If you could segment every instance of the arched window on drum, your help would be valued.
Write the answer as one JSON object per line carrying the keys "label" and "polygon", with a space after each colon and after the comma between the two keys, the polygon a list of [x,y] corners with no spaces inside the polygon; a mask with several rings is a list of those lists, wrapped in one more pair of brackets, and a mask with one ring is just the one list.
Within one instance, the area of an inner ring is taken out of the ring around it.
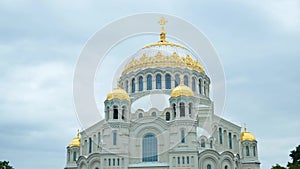
{"label": "arched window on drum", "polygon": [[170,74],[166,74],[165,77],[165,88],[167,89],[171,89],[171,78]]}
{"label": "arched window on drum", "polygon": [[149,75],[147,77],[147,90],[152,90],[152,77],[153,76]]}
{"label": "arched window on drum", "polygon": [[161,79],[161,75],[159,74],[157,74],[156,77],[156,89],[161,89],[162,87]]}

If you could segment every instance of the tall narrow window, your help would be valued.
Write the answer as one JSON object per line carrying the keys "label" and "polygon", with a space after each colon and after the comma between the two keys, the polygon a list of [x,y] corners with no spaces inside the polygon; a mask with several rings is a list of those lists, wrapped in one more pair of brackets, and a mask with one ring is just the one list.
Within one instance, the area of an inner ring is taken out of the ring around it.
{"label": "tall narrow window", "polygon": [[201,139],[200,144],[201,147],[204,148],[205,148],[205,140],[203,139]]}
{"label": "tall narrow window", "polygon": [[189,156],[187,156],[187,164],[191,163],[189,161]]}
{"label": "tall narrow window", "polygon": [[192,78],[192,91],[195,92],[196,90],[196,83],[195,78]]}
{"label": "tall narrow window", "polygon": [[109,166],[111,166],[111,159],[108,159]]}
{"label": "tall narrow window", "polygon": [[117,134],[115,130],[113,133],[113,145],[116,145],[117,143]]}
{"label": "tall narrow window", "polygon": [[122,119],[124,120],[125,119],[126,107],[127,106],[122,106]]}
{"label": "tall narrow window", "polygon": [[178,164],[180,164],[180,157],[177,158]]}
{"label": "tall narrow window", "polygon": [[210,143],[210,147],[212,150],[213,146],[213,141],[211,139]]}
{"label": "tall narrow window", "polygon": [[200,94],[202,94],[202,81],[203,80],[199,79],[198,87],[199,93]]}
{"label": "tall narrow window", "polygon": [[143,91],[143,77],[141,75],[139,78],[139,91]]}
{"label": "tall narrow window", "polygon": [[246,156],[250,156],[249,146],[246,146]]}
{"label": "tall narrow window", "polygon": [[115,166],[115,159],[113,159],[113,166]]}
{"label": "tall narrow window", "polygon": [[147,90],[152,90],[152,77],[153,76],[149,75],[147,77]]}
{"label": "tall narrow window", "polygon": [[101,132],[98,132],[98,145],[102,144],[101,143]]}
{"label": "tall narrow window", "polygon": [[77,156],[76,152],[73,152],[73,161],[76,161],[77,157],[75,156]]}
{"label": "tall narrow window", "polygon": [[189,115],[191,118],[192,112],[192,103],[189,103]]}
{"label": "tall narrow window", "polygon": [[126,91],[128,94],[128,81],[126,79],[125,86]]}
{"label": "tall narrow window", "polygon": [[253,146],[253,156],[256,156],[256,148],[257,147]]}
{"label": "tall narrow window", "polygon": [[171,89],[171,78],[170,74],[166,74],[165,77],[165,88],[167,89]]}
{"label": "tall narrow window", "polygon": [[224,169],[228,169],[228,168],[227,164]]}
{"label": "tall narrow window", "polygon": [[181,131],[181,143],[185,143],[185,132],[183,128]]}
{"label": "tall narrow window", "polygon": [[176,105],[177,104],[173,103],[173,108],[174,118],[176,118]]}
{"label": "tall narrow window", "polygon": [[180,117],[184,117],[185,115],[185,105],[182,101],[179,105],[180,109]]}
{"label": "tall narrow window", "polygon": [[222,128],[219,128],[219,143],[222,144]]}
{"label": "tall narrow window", "polygon": [[170,121],[170,112],[167,112],[166,115],[166,121]]}
{"label": "tall narrow window", "polygon": [[110,114],[109,110],[109,106],[107,106],[106,109],[106,120],[110,119],[109,118],[109,114]]}
{"label": "tall narrow window", "polygon": [[161,76],[162,75],[158,74],[156,76],[156,89],[161,89],[162,88],[161,81]]}
{"label": "tall narrow window", "polygon": [[185,164],[185,159],[186,158],[182,157],[182,164]]}
{"label": "tall narrow window", "polygon": [[180,81],[180,77],[177,73],[175,76],[175,87],[179,85]]}
{"label": "tall narrow window", "polygon": [[232,149],[232,135],[229,131],[228,138],[229,136],[228,140],[229,138],[229,148]]}
{"label": "tall narrow window", "polygon": [[118,106],[114,105],[113,108],[113,119],[118,119]]}
{"label": "tall narrow window", "polygon": [[131,86],[132,84],[131,89],[132,87],[131,92],[134,93],[135,91],[135,79],[132,79],[132,83]]}
{"label": "tall narrow window", "polygon": [[207,85],[205,80],[204,83],[204,95],[207,96]]}
{"label": "tall narrow window", "polygon": [[157,138],[152,134],[146,134],[143,139],[142,147],[143,153],[142,151],[143,157],[143,162],[149,162],[156,161],[158,160],[157,153]]}
{"label": "tall narrow window", "polygon": [[211,165],[209,163],[207,166],[207,169],[211,169]]}
{"label": "tall narrow window", "polygon": [[188,86],[188,76],[186,74],[184,77],[184,85]]}
{"label": "tall narrow window", "polygon": [[90,136],[89,141],[89,153],[92,153],[92,138]]}

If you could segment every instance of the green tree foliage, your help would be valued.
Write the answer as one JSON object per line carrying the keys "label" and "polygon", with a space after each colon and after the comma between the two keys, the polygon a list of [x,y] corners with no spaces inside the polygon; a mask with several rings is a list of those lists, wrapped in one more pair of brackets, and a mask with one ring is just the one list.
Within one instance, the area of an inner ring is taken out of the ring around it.
{"label": "green tree foliage", "polygon": [[281,166],[278,164],[275,165],[277,166],[272,166],[272,168],[270,169],[286,169],[286,168]]}
{"label": "green tree foliage", "polygon": [[0,169],[13,169],[13,167],[9,165],[9,161],[0,161]]}
{"label": "green tree foliage", "polygon": [[299,144],[296,148],[296,150],[292,150],[289,156],[292,158],[292,163],[288,162],[288,165],[286,165],[290,168],[288,169],[300,169],[300,146]]}

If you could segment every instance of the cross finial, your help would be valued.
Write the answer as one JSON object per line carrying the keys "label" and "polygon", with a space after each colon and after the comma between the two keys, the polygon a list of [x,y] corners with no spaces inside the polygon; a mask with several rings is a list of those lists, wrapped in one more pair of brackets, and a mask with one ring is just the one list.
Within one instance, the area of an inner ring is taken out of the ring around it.
{"label": "cross finial", "polygon": [[246,132],[246,123],[244,123],[244,132]]}
{"label": "cross finial", "polygon": [[161,17],[161,18],[158,22],[161,26],[160,41],[162,42],[166,42],[166,36],[165,38],[166,32],[164,28],[165,25],[168,21],[163,17]]}
{"label": "cross finial", "polygon": [[79,137],[79,128],[77,131],[77,137]]}

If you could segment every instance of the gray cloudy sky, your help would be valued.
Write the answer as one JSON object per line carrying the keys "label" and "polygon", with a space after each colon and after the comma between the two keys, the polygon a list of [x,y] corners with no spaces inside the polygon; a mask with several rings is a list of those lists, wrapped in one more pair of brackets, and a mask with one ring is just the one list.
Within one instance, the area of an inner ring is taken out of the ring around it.
{"label": "gray cloudy sky", "polygon": [[[227,84],[227,93],[224,117],[242,123],[246,122],[248,130],[254,133],[257,138],[259,147],[259,154],[263,169],[267,169],[276,163],[285,165],[289,159],[288,153],[300,143],[299,103],[300,83],[299,75],[300,51],[300,1],[294,0],[240,1],[236,0],[222,1],[159,1],[153,0],[148,2],[140,1],[108,1],[104,2],[94,1],[59,1],[1,0],[0,5],[0,140],[0,160],[9,160],[15,168],[32,169],[42,168],[46,169],[63,168],[65,164],[65,148],[73,137],[80,126],[77,119],[73,104],[72,87],[72,78],[76,62],[81,50],[88,39],[98,30],[111,21],[132,14],[144,12],[158,12],[178,16],[193,24],[206,34],[216,48],[225,71]],[[135,51],[141,48],[145,43],[131,42],[136,45]],[[98,104],[102,107],[102,99]],[[136,52],[123,49],[130,53]],[[95,96],[104,98],[106,96]]]}

